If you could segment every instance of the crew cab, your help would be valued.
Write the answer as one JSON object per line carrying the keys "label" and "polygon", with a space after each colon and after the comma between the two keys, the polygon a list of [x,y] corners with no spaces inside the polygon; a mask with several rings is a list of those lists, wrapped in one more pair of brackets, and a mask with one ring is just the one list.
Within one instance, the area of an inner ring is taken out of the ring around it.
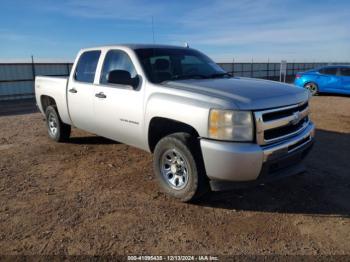
{"label": "crew cab", "polygon": [[252,184],[300,173],[304,170],[301,160],[306,156],[313,143],[314,137],[314,126],[309,117],[309,91],[282,83],[264,80],[235,77],[225,71],[204,54],[194,49],[174,46],[128,44],[130,45],[114,45],[83,49],[78,54],[68,78],[38,76],[35,80],[35,91],[37,104],[41,112],[45,116],[49,138],[59,142],[68,141],[72,126],[101,136],[127,144],[153,153],[154,157],[153,163],[155,175],[162,190],[181,201],[190,201],[211,190],[222,190],[231,188],[238,184]]}

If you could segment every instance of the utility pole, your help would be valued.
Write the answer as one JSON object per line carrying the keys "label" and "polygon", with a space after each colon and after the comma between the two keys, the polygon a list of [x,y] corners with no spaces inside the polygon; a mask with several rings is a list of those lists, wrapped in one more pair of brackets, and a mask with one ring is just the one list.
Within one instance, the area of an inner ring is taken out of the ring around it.
{"label": "utility pole", "polygon": [[33,81],[35,80],[35,76],[36,74],[35,69],[34,58],[32,54],[31,56],[31,60],[32,68]]}
{"label": "utility pole", "polygon": [[33,92],[34,95],[35,85],[34,87],[35,83],[35,78],[36,74],[35,69],[34,59],[33,55],[31,55],[31,58],[32,72],[33,86],[32,84]]}
{"label": "utility pole", "polygon": [[234,63],[235,59],[233,57],[232,59],[232,74],[234,77]]}
{"label": "utility pole", "polygon": [[251,63],[251,77],[253,77],[253,58],[252,56]]}

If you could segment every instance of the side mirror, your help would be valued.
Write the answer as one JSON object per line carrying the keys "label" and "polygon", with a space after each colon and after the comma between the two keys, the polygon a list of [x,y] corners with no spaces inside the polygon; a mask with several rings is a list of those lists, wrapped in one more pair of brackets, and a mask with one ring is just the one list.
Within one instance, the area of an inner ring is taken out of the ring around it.
{"label": "side mirror", "polygon": [[124,70],[113,70],[108,73],[108,83],[115,84],[124,85],[128,85],[134,87],[132,88],[136,88],[138,85],[139,81],[139,77],[137,76],[133,78],[131,76],[129,72]]}

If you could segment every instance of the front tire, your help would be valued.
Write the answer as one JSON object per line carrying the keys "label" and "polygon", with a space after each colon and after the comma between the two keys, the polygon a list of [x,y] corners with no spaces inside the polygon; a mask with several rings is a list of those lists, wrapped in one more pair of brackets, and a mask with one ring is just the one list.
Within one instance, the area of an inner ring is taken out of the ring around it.
{"label": "front tire", "polygon": [[188,202],[196,199],[208,191],[208,184],[206,174],[205,176],[203,161],[201,157],[198,141],[190,135],[186,133],[175,133],[160,140],[156,146],[154,152],[154,171],[159,184],[162,190],[167,194],[183,202]]}
{"label": "front tire", "polygon": [[308,89],[312,96],[314,96],[318,94],[318,87],[316,83],[310,82],[304,85],[306,86],[303,86],[307,89]]}
{"label": "front tire", "polygon": [[70,136],[71,130],[71,126],[66,124],[62,122],[57,111],[56,107],[52,106],[48,106],[45,111],[46,118],[46,122],[48,134],[51,139],[57,142],[63,142],[68,140]]}

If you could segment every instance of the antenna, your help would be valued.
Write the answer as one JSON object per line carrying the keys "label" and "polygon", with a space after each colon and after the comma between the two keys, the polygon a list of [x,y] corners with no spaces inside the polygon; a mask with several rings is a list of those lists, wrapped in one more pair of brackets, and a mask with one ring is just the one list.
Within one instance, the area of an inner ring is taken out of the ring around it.
{"label": "antenna", "polygon": [[154,18],[152,15],[152,30],[153,40],[153,44],[155,44],[155,39],[154,26]]}

